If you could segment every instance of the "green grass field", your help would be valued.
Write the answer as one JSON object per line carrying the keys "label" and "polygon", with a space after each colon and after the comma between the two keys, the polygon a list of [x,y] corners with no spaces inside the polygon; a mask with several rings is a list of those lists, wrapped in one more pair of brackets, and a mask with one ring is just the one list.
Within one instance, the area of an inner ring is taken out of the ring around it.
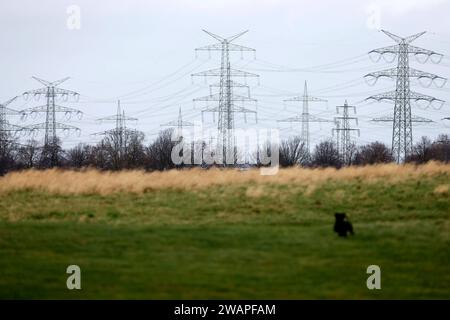
{"label": "green grass field", "polygon": [[[0,194],[0,298],[121,299],[308,299],[312,298],[343,299],[366,298],[370,299],[429,298],[450,299],[450,202],[448,192],[436,187],[449,185],[449,175],[442,175],[394,183],[384,182],[371,183],[358,180],[326,183],[312,190],[300,185],[272,184],[261,186],[254,184],[220,186],[186,191],[168,189],[151,191],[142,194],[84,195],[58,195],[35,191],[17,191]],[[355,237],[339,238],[332,230],[335,211],[346,211],[356,231]],[[82,290],[66,290],[66,267],[72,264],[80,265],[82,274]],[[373,264],[381,266],[382,290],[368,290],[366,286],[366,267]]]}

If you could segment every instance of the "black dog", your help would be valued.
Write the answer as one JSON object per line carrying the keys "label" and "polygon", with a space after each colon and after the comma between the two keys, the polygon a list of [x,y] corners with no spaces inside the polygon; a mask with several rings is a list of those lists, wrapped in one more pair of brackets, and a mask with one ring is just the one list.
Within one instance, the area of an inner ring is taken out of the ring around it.
{"label": "black dog", "polygon": [[335,218],[334,231],[338,233],[338,235],[342,237],[346,237],[348,232],[354,236],[353,227],[351,223],[347,218],[345,213],[335,213]]}

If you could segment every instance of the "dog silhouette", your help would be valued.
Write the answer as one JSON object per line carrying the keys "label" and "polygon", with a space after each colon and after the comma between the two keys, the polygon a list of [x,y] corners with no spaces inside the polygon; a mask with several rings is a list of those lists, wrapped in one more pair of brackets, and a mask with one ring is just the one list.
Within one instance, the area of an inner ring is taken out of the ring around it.
{"label": "dog silhouette", "polygon": [[339,234],[338,235],[342,237],[346,237],[348,232],[354,236],[353,227],[351,223],[348,219],[345,213],[335,213],[335,218],[334,231]]}

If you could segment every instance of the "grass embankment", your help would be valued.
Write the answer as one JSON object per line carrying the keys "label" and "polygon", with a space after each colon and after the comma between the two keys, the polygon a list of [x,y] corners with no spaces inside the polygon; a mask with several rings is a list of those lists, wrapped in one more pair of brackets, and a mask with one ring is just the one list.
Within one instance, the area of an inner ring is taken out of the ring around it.
{"label": "grass embankment", "polygon": [[[420,167],[392,165],[342,170],[282,170],[277,176],[261,177],[257,171],[190,171],[157,173],[127,172],[108,174],[94,172],[29,171],[0,177],[0,298],[7,298],[245,298],[279,299],[318,298],[450,298],[450,166],[432,164]],[[332,231],[335,210],[349,213],[356,232],[356,237],[341,240]],[[82,291],[66,290],[66,267],[71,264],[80,265],[82,272]],[[373,264],[380,265],[382,272],[382,290],[371,291],[366,288],[366,267]]]}

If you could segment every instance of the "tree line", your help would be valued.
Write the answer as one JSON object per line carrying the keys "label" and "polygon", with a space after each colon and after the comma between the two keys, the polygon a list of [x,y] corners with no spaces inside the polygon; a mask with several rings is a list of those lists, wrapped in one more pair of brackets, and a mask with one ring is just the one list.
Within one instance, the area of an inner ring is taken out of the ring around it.
{"label": "tree line", "polygon": [[[142,169],[150,171],[157,170],[165,170],[188,166],[186,165],[175,165],[171,158],[172,150],[178,142],[172,140],[172,128],[160,132],[156,139],[146,146],[144,142],[144,134],[137,132],[126,132],[119,135],[112,133],[106,136],[98,143],[94,145],[81,143],[71,148],[64,150],[61,146],[61,141],[57,140],[46,146],[42,146],[35,140],[30,140],[23,144],[19,143],[15,138],[5,133],[0,136],[0,175],[15,170],[20,170],[32,168],[43,169],[55,167],[61,168],[76,169],[91,167],[103,170]],[[351,165],[363,165],[394,162],[390,148],[381,142],[374,142],[360,146],[352,145],[348,151],[347,162],[343,161],[336,144],[333,140],[327,140],[317,143],[310,155],[307,151],[305,146],[300,137],[294,136],[280,142],[278,146],[279,152],[279,163],[281,167],[299,166],[310,167],[334,167],[338,168]],[[423,163],[433,160],[441,161],[447,163],[450,158],[450,136],[441,133],[434,142],[427,137],[422,137],[413,147],[413,151],[404,162]],[[206,143],[192,144],[191,150],[206,148]],[[259,155],[255,153],[253,165],[260,166]],[[266,152],[270,153],[268,146]]]}

